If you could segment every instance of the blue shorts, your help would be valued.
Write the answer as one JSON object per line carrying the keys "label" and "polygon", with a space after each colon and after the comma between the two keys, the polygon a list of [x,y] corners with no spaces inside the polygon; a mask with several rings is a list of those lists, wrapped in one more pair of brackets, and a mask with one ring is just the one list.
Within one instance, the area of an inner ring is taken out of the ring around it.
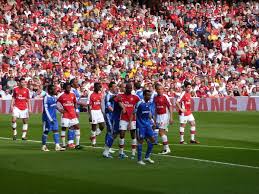
{"label": "blue shorts", "polygon": [[112,123],[111,114],[107,113],[104,115],[104,117],[106,124],[107,132],[112,132],[113,124]]}
{"label": "blue shorts", "polygon": [[120,124],[120,119],[117,119],[112,121],[113,127],[112,134],[117,134],[121,131],[119,129],[120,127],[119,122]]}
{"label": "blue shorts", "polygon": [[48,121],[43,121],[43,130],[46,131],[58,131],[59,127],[58,129],[58,121],[56,120],[53,121],[55,122],[51,122],[47,120]]}
{"label": "blue shorts", "polygon": [[152,130],[151,126],[146,126],[148,127],[140,127],[142,128],[137,127],[137,135],[138,139],[144,139],[149,138],[154,136],[153,129]]}

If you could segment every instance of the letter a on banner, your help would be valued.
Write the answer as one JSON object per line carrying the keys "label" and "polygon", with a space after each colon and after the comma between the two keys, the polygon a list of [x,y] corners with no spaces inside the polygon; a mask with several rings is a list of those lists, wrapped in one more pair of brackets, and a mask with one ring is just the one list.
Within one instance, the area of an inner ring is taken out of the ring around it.
{"label": "letter a on banner", "polygon": [[208,107],[206,98],[201,98],[199,101],[198,111],[208,111]]}
{"label": "letter a on banner", "polygon": [[256,103],[255,98],[250,98],[249,96],[246,109],[248,111],[256,111]]}

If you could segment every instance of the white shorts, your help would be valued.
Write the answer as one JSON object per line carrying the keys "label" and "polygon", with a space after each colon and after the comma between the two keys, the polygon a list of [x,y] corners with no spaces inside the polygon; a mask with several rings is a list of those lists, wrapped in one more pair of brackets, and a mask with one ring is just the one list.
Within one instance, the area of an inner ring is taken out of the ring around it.
{"label": "white shorts", "polygon": [[185,123],[195,121],[195,119],[193,115],[194,114],[191,114],[187,116],[183,116],[181,115],[179,116],[179,120],[181,124],[187,124]]}
{"label": "white shorts", "polygon": [[104,123],[105,121],[104,122],[104,117],[102,111],[100,110],[91,110],[91,115],[92,119],[91,124],[95,124]]}
{"label": "white shorts", "polygon": [[171,116],[167,113],[163,114],[158,114],[156,120],[156,124],[158,129],[163,129],[167,131],[169,126],[170,117]]}
{"label": "white shorts", "polygon": [[79,120],[77,118],[71,119],[65,118],[61,118],[61,127],[65,127],[68,128],[73,126],[79,124]]}
{"label": "white shorts", "polygon": [[[129,121],[128,123],[128,121],[120,120],[119,126],[120,125],[119,129],[121,130],[125,130],[123,131],[128,130]],[[136,121],[132,121],[131,124],[131,130],[135,130],[136,128]]]}
{"label": "white shorts", "polygon": [[22,110],[18,109],[20,108],[14,107],[13,106],[13,111],[12,116],[18,118],[22,119],[29,118],[29,113],[28,109]]}

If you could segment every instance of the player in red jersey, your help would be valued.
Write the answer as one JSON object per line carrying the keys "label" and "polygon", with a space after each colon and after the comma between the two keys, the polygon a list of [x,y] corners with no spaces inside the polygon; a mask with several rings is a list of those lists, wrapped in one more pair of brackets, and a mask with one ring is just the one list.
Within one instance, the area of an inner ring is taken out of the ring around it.
{"label": "player in red jersey", "polygon": [[124,152],[125,136],[126,130],[130,130],[132,141],[132,159],[134,159],[136,154],[137,139],[136,138],[136,119],[134,113],[135,107],[136,105],[139,101],[140,100],[138,96],[134,95],[131,94],[132,90],[132,84],[128,83],[126,85],[126,89],[124,94],[118,94],[114,99],[115,102],[118,102],[122,109],[122,111],[120,119],[120,125],[119,131],[120,129],[120,135],[119,146],[120,148],[119,153],[119,157],[122,159],[126,157],[127,157]]}
{"label": "player in red jersey", "polygon": [[96,144],[96,136],[100,134],[99,130],[98,132],[97,129],[97,125],[99,125],[99,129],[101,132],[104,128],[104,118],[101,107],[103,96],[101,92],[102,87],[100,83],[99,82],[95,82],[97,83],[94,83],[94,89],[93,93],[90,94],[87,102],[88,106],[89,114],[89,119],[92,126],[91,132],[91,136],[90,138],[92,142],[92,146],[95,146]]}
{"label": "player in red jersey", "polygon": [[195,119],[191,111],[191,91],[192,87],[190,83],[186,83],[185,86],[185,90],[176,101],[176,105],[179,110],[180,131],[180,144],[186,144],[184,140],[184,130],[187,123],[188,122],[190,123],[191,127],[190,129],[191,137],[190,143],[195,144],[199,144],[199,142],[195,140],[196,127],[195,124]]}
{"label": "player in red jersey", "polygon": [[171,151],[168,144],[168,138],[166,134],[166,133],[168,130],[169,124],[173,124],[173,115],[172,105],[169,98],[166,94],[163,93],[163,87],[160,83],[155,86],[157,94],[154,98],[155,110],[155,120],[157,127],[159,130],[159,135],[161,136],[163,144],[163,152],[162,150],[161,154],[167,154],[171,152]]}
{"label": "player in red jersey", "polygon": [[11,103],[12,119],[13,139],[14,140],[18,139],[17,138],[17,131],[16,129],[17,125],[16,121],[18,117],[19,118],[23,120],[22,139],[23,140],[27,140],[26,134],[27,136],[28,125],[29,111],[31,111],[30,100],[29,90],[26,87],[26,83],[24,78],[21,78],[19,81],[19,86],[13,89],[13,97]]}
{"label": "player in red jersey", "polygon": [[57,100],[62,106],[63,108],[61,120],[62,131],[61,132],[61,136],[63,147],[65,147],[66,146],[65,141],[66,133],[66,129],[71,128],[69,129],[75,130],[76,141],[76,145],[72,144],[68,144],[69,149],[70,148],[81,149],[80,142],[80,134],[79,121],[76,112],[77,106],[77,102],[75,94],[72,92],[71,91],[71,86],[69,83],[65,83],[63,87],[65,91],[58,95]]}

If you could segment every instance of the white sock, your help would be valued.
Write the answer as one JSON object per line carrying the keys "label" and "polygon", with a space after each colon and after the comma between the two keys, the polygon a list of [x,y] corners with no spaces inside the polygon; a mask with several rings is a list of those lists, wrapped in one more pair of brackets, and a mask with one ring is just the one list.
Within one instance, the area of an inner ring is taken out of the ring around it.
{"label": "white sock", "polygon": [[65,137],[66,139],[66,131],[61,130],[63,131],[61,131],[61,135],[62,145],[65,146],[66,146]]}
{"label": "white sock", "polygon": [[18,135],[17,134],[17,130],[16,129],[17,125],[16,121],[15,123],[12,123],[13,133],[14,136]]}
{"label": "white sock", "polygon": [[180,127],[180,141],[183,142],[184,140],[184,127]]}
{"label": "white sock", "polygon": [[109,147],[105,145],[103,154],[108,155],[109,153],[110,148]]}
{"label": "white sock", "polygon": [[97,144],[96,143],[96,131],[91,130],[91,140],[93,145]]}
{"label": "white sock", "polygon": [[23,138],[25,138],[27,134],[28,126],[28,124],[23,124],[22,137]]}
{"label": "white sock", "polygon": [[75,135],[76,137],[75,136],[76,141],[76,145],[79,145],[80,143],[80,129],[76,130],[75,131]]}
{"label": "white sock", "polygon": [[123,138],[121,139],[120,137],[119,142],[119,146],[120,148],[119,153],[122,154],[124,153],[124,147],[125,139]]}
{"label": "white sock", "polygon": [[168,139],[166,135],[163,135],[161,136],[164,147],[164,151],[165,150],[169,149],[168,143]]}
{"label": "white sock", "polygon": [[132,155],[135,156],[136,154],[136,153],[137,139],[135,138],[136,139],[132,139]]}
{"label": "white sock", "polygon": [[193,126],[190,128],[191,132],[191,140],[194,141],[195,139],[196,128],[197,127]]}
{"label": "white sock", "polygon": [[98,128],[96,130],[96,136],[100,135],[102,131]]}

